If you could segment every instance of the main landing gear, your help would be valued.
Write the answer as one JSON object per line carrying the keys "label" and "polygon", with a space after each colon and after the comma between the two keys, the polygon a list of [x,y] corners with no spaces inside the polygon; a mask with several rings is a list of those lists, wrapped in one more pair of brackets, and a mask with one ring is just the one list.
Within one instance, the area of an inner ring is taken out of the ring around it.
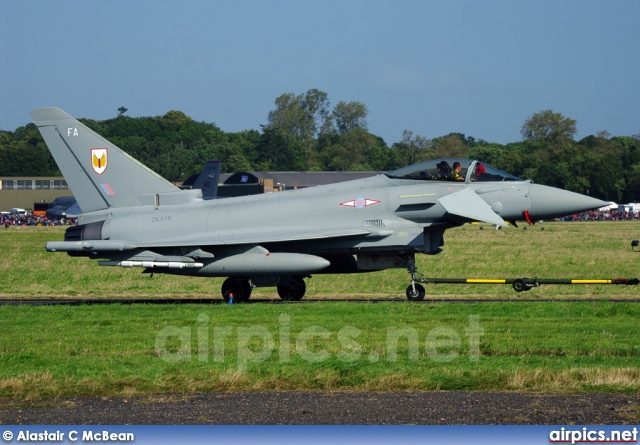
{"label": "main landing gear", "polygon": [[[237,303],[244,302],[248,300],[254,287],[276,286],[277,292],[281,299],[285,301],[298,301],[302,299],[306,292],[306,285],[303,276],[281,276],[267,279],[261,278],[259,281],[256,277],[251,282],[246,278],[236,278],[232,277],[228,278],[223,282],[222,289],[222,296],[228,304],[233,297],[233,303]],[[411,277],[411,283],[406,290],[406,296],[409,301],[421,301],[425,298],[426,292],[424,286],[421,284],[427,281],[418,277],[419,273],[413,255],[399,256],[400,261],[403,261]]]}
{"label": "main landing gear", "polygon": [[424,298],[426,293],[425,289],[421,284],[417,283],[420,279],[416,277],[418,270],[415,262],[415,258],[412,256],[406,260],[407,265],[407,269],[411,276],[411,284],[407,287],[406,291],[406,295],[409,300],[414,301],[422,301]]}
{"label": "main landing gear", "polygon": [[302,277],[291,277],[288,284],[284,285],[278,285],[277,290],[278,294],[282,300],[289,301],[298,301],[302,299],[306,291],[306,285]]}
{"label": "main landing gear", "polygon": [[233,303],[242,302],[247,301],[251,294],[252,288],[248,280],[244,279],[232,278],[228,278],[223,282],[222,289],[222,295],[225,301],[225,302],[229,303],[233,298]]}
{"label": "main landing gear", "polygon": [[[223,282],[222,289],[222,295],[226,303],[229,303],[233,297],[233,303],[245,302],[249,299],[253,287],[261,287],[267,285],[275,286],[275,282],[265,284],[265,282],[259,283],[253,280],[253,286],[248,279],[230,277]],[[281,299],[287,301],[297,301],[302,299],[306,292],[306,285],[302,276],[293,276],[291,277],[280,277],[277,281],[277,292]]]}

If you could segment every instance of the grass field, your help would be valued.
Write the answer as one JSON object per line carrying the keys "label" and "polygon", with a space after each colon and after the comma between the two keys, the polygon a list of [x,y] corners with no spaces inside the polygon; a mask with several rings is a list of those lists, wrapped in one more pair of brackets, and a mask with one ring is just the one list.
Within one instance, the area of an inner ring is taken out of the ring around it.
{"label": "grass field", "polygon": [[[617,222],[549,223],[535,225],[526,230],[513,228],[497,231],[486,225],[467,225],[446,232],[444,252],[435,256],[417,255],[418,266],[425,277],[520,278],[598,278],[635,277],[639,276],[640,253],[631,253],[631,240],[640,238],[640,221]],[[61,253],[48,253],[43,249],[46,241],[63,239],[65,229],[44,227],[0,229],[0,298],[63,298],[76,297],[99,298],[127,297],[142,298],[220,298],[220,287],[223,279],[184,277],[157,274],[152,278],[136,268],[101,267],[86,258],[73,258]],[[427,286],[427,298],[519,298],[636,298],[638,286],[577,285],[573,286],[544,286],[518,295],[507,285],[457,285],[431,284]],[[403,297],[409,281],[407,270],[398,269],[382,272],[353,275],[317,275],[307,281],[308,290],[305,299],[339,298],[346,295],[350,298],[384,298]],[[252,298],[278,298],[273,288],[254,289]]]}
{"label": "grass field", "polygon": [[[177,305],[121,304],[66,306],[0,306],[0,397],[25,400],[78,395],[136,395],[217,390],[491,390],[556,392],[577,391],[640,392],[640,307],[637,286],[592,285],[544,286],[517,295],[508,285],[427,285],[427,297],[435,300],[424,304],[388,300],[403,296],[409,278],[405,270],[396,270],[370,274],[315,277],[308,281],[307,300],[333,299],[312,304]],[[639,222],[597,223],[550,223],[529,228],[498,231],[469,225],[447,232],[445,252],[435,257],[420,257],[419,266],[426,277],[538,278],[637,278],[640,253],[631,253],[630,240],[640,238]],[[44,241],[62,239],[64,230],[53,228],[11,228],[1,231],[0,297],[4,299],[37,298],[134,298],[218,297],[221,280],[157,275],[151,278],[137,270],[100,267],[89,260],[44,252]],[[381,300],[377,303],[334,301],[354,294],[357,298]],[[256,289],[254,298],[276,298],[272,289]],[[467,299],[466,304],[434,301],[446,298]],[[473,302],[478,299],[501,299],[495,302]],[[559,301],[517,301],[521,298]]]}

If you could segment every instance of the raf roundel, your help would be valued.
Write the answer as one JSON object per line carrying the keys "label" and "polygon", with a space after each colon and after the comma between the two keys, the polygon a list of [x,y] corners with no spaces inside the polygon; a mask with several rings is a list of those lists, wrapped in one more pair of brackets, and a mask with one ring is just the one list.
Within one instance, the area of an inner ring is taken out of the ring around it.
{"label": "raf roundel", "polygon": [[340,206],[351,207],[359,209],[365,208],[364,207],[376,204],[380,202],[381,201],[377,200],[368,199],[360,197],[354,200],[352,200],[340,203]]}

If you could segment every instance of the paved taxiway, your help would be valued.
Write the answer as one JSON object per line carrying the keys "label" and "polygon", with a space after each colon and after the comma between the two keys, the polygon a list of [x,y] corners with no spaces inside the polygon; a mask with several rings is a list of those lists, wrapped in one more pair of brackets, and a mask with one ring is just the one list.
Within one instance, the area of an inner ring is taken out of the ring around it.
{"label": "paved taxiway", "polygon": [[9,424],[260,424],[537,424],[640,424],[640,394],[608,394],[596,393],[559,395],[499,392],[454,392],[438,391],[389,393],[340,392],[326,393],[290,392],[199,393],[122,398],[93,398],[79,397],[35,402],[30,406],[28,402],[14,402],[0,399],[0,423]]}

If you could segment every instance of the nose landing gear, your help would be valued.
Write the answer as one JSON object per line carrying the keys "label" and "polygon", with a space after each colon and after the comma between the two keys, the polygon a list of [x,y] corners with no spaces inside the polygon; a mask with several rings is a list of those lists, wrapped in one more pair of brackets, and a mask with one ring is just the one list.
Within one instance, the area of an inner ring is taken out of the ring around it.
{"label": "nose landing gear", "polygon": [[411,284],[407,287],[406,291],[406,295],[409,300],[414,301],[422,301],[426,295],[425,289],[422,285],[417,282],[422,280],[417,278],[418,270],[415,262],[415,258],[412,256],[407,258],[406,262],[408,271],[411,277]]}
{"label": "nose landing gear", "polygon": [[414,301],[421,301],[424,299],[426,292],[424,287],[420,284],[414,282],[406,288],[406,295],[409,300]]}

